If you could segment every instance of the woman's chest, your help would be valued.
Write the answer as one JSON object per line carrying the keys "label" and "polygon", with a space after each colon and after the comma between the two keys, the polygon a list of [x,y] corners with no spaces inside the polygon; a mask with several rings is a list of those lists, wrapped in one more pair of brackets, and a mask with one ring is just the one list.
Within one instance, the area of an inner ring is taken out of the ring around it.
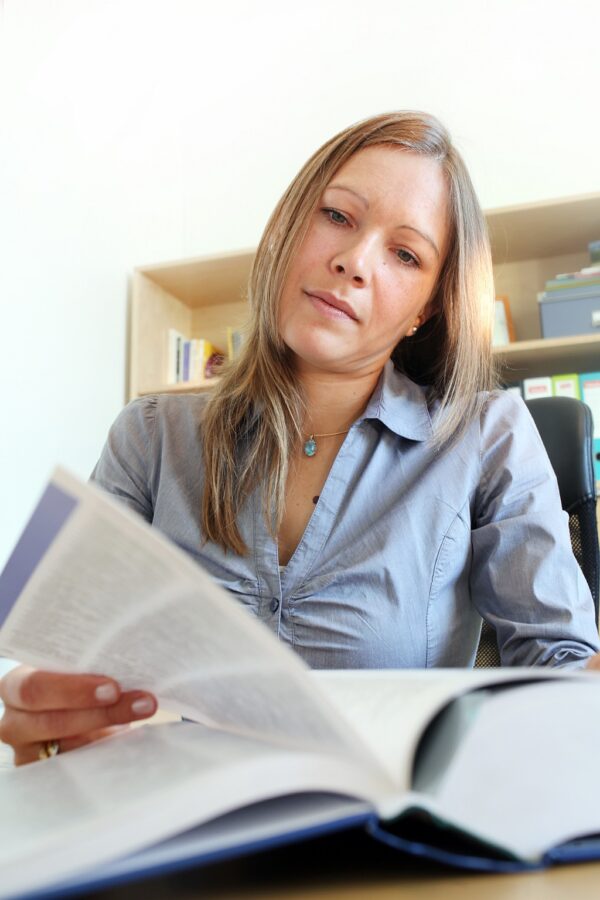
{"label": "woman's chest", "polygon": [[301,541],[309,522],[314,514],[342,441],[329,438],[323,447],[319,446],[314,456],[310,457],[301,453],[290,464],[286,486],[285,504],[277,535],[278,539],[278,556],[280,565],[287,565]]}

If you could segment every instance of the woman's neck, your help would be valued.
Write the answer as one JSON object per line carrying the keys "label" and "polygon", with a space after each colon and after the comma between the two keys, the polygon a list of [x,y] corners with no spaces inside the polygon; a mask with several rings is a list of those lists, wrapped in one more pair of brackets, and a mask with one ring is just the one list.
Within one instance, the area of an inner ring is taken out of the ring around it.
{"label": "woman's neck", "polygon": [[348,430],[352,424],[364,410],[381,374],[381,369],[358,374],[342,374],[318,372],[304,372],[300,374],[306,399],[306,411],[304,430],[307,435],[312,434],[333,433]]}

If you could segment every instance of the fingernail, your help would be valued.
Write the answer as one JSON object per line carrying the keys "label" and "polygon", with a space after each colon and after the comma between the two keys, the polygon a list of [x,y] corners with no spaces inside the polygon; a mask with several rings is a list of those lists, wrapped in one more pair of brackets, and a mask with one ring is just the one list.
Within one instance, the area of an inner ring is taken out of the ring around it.
{"label": "fingernail", "polygon": [[139,698],[132,702],[131,709],[134,714],[139,716],[146,715],[154,711],[154,701],[150,698]]}
{"label": "fingernail", "polygon": [[95,691],[95,697],[98,702],[115,702],[118,698],[118,690],[114,684],[110,683],[106,683],[97,687]]}

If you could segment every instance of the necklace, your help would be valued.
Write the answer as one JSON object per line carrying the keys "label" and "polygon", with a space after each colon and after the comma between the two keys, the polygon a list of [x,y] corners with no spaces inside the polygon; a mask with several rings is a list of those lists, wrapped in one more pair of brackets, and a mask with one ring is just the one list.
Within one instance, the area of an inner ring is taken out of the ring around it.
{"label": "necklace", "polygon": [[317,451],[317,444],[315,439],[318,438],[343,435],[348,433],[349,429],[347,430],[333,433],[323,434],[311,434],[307,441],[303,444],[303,451],[306,457],[313,457]]}

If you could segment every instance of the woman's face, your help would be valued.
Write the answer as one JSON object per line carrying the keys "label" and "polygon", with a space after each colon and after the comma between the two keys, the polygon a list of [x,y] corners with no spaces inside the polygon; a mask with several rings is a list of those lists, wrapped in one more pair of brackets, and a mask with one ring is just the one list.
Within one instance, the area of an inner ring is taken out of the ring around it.
{"label": "woman's face", "polygon": [[356,374],[382,367],[399,341],[429,317],[428,301],[432,295],[447,252],[449,229],[448,189],[440,165],[429,158],[395,148],[375,146],[359,151],[339,170],[328,185],[313,216],[306,237],[292,261],[281,296],[279,320],[281,334],[286,345],[292,350],[299,372],[313,370]]}

